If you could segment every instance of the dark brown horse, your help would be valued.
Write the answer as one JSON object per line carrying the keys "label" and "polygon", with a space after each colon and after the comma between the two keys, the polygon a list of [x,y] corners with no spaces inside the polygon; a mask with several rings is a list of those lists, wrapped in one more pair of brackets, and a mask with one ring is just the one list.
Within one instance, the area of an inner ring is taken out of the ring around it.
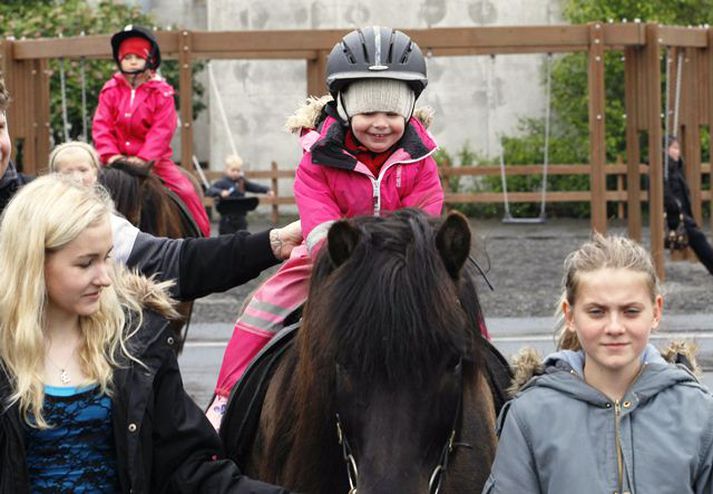
{"label": "dark brown horse", "polygon": [[[402,210],[386,218],[367,217],[334,223],[314,269],[309,300],[293,346],[281,360],[270,383],[249,457],[242,464],[249,475],[305,493],[324,494],[355,492],[362,494],[411,493],[415,494],[481,492],[495,454],[495,408],[484,364],[485,343],[478,331],[482,318],[471,274],[464,267],[470,251],[470,231],[465,217],[452,213],[439,227],[418,210]],[[220,432],[230,452],[230,426]]]}
{"label": "dark brown horse", "polygon": [[[100,181],[109,191],[118,212],[142,231],[160,237],[174,238],[197,237],[202,235],[186,206],[173,192],[166,188],[158,177],[150,173],[151,163],[144,167],[138,167],[122,160],[118,160],[102,170]],[[192,308],[192,302],[181,302],[177,308],[183,318],[172,323],[173,329],[178,337],[178,349],[181,350],[185,337],[184,326],[186,331]],[[202,198],[202,192],[192,176],[182,169],[189,177]]]}

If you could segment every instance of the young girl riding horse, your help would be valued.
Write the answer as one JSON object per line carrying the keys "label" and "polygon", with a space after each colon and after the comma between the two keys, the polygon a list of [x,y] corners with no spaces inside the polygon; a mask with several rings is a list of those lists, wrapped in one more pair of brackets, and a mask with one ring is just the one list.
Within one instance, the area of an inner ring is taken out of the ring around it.
{"label": "young girl riding horse", "polygon": [[114,60],[120,70],[102,88],[92,126],[92,137],[103,164],[107,165],[122,158],[140,167],[153,160],[153,172],[160,177],[166,186],[177,194],[186,205],[204,236],[210,236],[210,223],[204,207],[193,186],[171,159],[172,153],[170,142],[176,128],[177,120],[173,97],[174,89],[156,73],[161,61],[159,46],[152,32],[144,28],[136,26],[128,26],[123,30],[113,35],[111,41]]}
{"label": "young girl riding horse", "polygon": [[306,298],[313,257],[320,247],[332,221],[362,215],[379,216],[404,207],[417,207],[435,216],[441,213],[444,198],[433,154],[438,147],[423,123],[414,113],[415,102],[427,84],[426,63],[421,50],[406,34],[386,27],[369,27],[349,33],[332,49],[327,61],[327,84],[332,98],[312,99],[288,121],[288,128],[300,134],[304,154],[296,173],[294,190],[306,243],[294,250],[289,261],[257,291],[236,323],[233,335],[225,352],[215,392],[216,398],[206,413],[217,428],[231,389],[256,354],[284,325],[285,318],[303,304]]}

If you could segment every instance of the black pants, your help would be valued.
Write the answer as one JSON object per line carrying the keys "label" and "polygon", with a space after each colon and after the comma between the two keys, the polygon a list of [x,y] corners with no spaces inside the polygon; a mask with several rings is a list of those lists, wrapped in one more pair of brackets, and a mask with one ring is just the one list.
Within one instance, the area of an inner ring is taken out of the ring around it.
{"label": "black pants", "polygon": [[219,224],[219,234],[222,235],[227,234],[231,234],[241,230],[247,230],[247,223],[245,214],[241,214],[239,215],[222,215]]}
{"label": "black pants", "polygon": [[712,275],[713,273],[713,248],[706,238],[705,234],[701,230],[696,223],[694,219],[687,215],[684,215],[684,225],[689,238],[689,245],[701,262]]}

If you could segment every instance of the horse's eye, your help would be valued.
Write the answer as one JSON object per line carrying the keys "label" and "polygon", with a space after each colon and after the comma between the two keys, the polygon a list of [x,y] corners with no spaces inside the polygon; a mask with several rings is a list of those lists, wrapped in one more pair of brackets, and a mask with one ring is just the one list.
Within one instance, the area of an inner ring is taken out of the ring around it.
{"label": "horse's eye", "polygon": [[460,372],[460,371],[462,367],[462,360],[461,356],[457,355],[451,356],[447,363],[447,369],[453,372]]}

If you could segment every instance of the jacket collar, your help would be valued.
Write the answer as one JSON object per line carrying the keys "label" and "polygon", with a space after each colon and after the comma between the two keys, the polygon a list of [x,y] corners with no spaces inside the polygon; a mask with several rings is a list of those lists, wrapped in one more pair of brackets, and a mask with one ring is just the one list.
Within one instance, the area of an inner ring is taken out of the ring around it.
{"label": "jacket collar", "polygon": [[[302,134],[301,139],[303,150],[312,153],[312,160],[314,164],[349,170],[357,169],[358,159],[344,147],[347,125],[338,115],[334,101],[322,98],[307,105],[309,116],[305,117],[301,115],[288,123],[288,129],[295,131],[299,130]],[[426,125],[432,118],[431,113],[426,110],[419,110],[407,123],[403,136],[391,151],[392,156],[398,154],[400,161],[416,161],[424,158],[435,151],[437,147],[435,142],[426,129]],[[314,123],[314,129],[298,125],[308,125]],[[391,158],[386,162],[392,162]]]}
{"label": "jacket collar", "polygon": [[[583,382],[584,352],[565,350],[554,353],[541,360],[533,349],[527,349],[515,357],[513,364],[515,377],[510,391],[511,395],[522,393],[537,387],[544,387],[556,390],[574,398],[600,407],[609,401],[601,392]],[[648,344],[642,356],[643,370],[627,394],[636,397],[638,402],[646,401],[668,387],[683,383],[695,386],[701,386],[693,373],[697,366],[692,348],[686,344],[673,344],[666,348],[662,355],[653,345]],[[671,366],[671,363],[679,360],[678,356],[685,356],[687,361],[691,363],[693,370],[681,364]]]}

